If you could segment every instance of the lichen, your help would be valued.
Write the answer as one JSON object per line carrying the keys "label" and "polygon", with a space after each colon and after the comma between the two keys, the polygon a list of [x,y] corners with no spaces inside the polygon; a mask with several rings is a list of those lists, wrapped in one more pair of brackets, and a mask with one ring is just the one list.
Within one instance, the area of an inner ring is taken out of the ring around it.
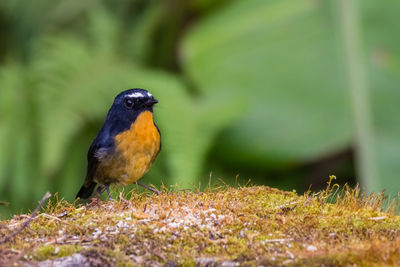
{"label": "lichen", "polygon": [[[86,205],[80,205],[53,198],[47,207],[20,233],[10,241],[0,246],[0,265],[7,265],[10,261],[19,263],[34,262],[68,256],[76,253],[80,253],[91,260],[117,266],[167,264],[176,264],[188,266],[218,264],[230,262],[252,265],[347,265],[351,264],[366,265],[396,265],[400,263],[400,217],[395,214],[393,202],[385,211],[382,207],[386,197],[382,194],[368,195],[361,193],[358,187],[353,189],[346,186],[340,189],[330,181],[326,190],[316,193],[308,192],[300,196],[295,192],[286,192],[265,186],[229,187],[192,192],[177,190],[165,190],[160,196],[131,192],[128,199],[122,198],[106,202],[96,201]],[[10,220],[0,221],[0,239],[10,234],[27,219],[27,215],[18,215]]]}

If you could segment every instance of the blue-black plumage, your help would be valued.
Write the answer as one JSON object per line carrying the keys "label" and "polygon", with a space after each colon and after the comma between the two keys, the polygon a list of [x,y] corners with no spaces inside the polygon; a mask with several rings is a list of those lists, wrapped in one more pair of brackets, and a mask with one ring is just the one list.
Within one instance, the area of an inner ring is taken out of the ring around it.
{"label": "blue-black plumage", "polygon": [[158,102],[147,90],[135,88],[127,90],[122,92],[116,96],[102,127],[90,147],[87,156],[88,164],[86,178],[84,183],[76,197],[84,199],[89,198],[96,190],[99,194],[106,188],[109,195],[109,185],[115,183],[126,185],[135,182],[143,176],[148,170],[158,154],[161,147],[160,132],[153,120],[153,106]]}

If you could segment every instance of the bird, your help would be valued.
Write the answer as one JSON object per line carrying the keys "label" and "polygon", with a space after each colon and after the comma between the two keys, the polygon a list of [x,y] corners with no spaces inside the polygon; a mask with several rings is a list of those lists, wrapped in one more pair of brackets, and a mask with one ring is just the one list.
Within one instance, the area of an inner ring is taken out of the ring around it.
{"label": "bird", "polygon": [[159,102],[151,93],[144,89],[136,88],[123,91],[116,96],[112,105],[108,112],[102,127],[93,141],[87,153],[87,168],[85,181],[76,196],[76,198],[87,199],[94,195],[103,193],[107,189],[108,198],[111,199],[109,186],[112,184],[127,185],[135,183],[158,194],[161,192],[153,188],[137,181],[147,172],[161,150],[161,133],[154,121],[153,114],[153,106]]}

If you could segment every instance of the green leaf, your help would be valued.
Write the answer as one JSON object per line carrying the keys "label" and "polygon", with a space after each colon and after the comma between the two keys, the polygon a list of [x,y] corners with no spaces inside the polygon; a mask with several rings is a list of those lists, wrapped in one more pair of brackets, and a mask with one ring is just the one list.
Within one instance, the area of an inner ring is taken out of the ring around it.
{"label": "green leaf", "polygon": [[374,191],[385,189],[389,194],[393,196],[397,195],[400,190],[400,182],[399,178],[400,168],[399,161],[400,163],[400,107],[398,103],[400,98],[399,83],[400,85],[400,37],[397,33],[400,26],[396,10],[400,9],[400,2],[393,0],[389,0],[385,1],[385,5],[372,1],[361,1],[359,6],[363,12],[362,15],[362,25],[363,36],[365,41],[367,70],[368,70],[367,81],[370,85],[371,91],[371,96],[375,144],[374,144],[376,159],[379,167],[377,177],[375,177],[375,187],[370,189]]}
{"label": "green leaf", "polygon": [[186,37],[183,46],[184,70],[203,93],[209,95],[220,91],[228,95],[236,95],[248,103],[248,110],[242,113],[242,119],[233,126],[215,149],[222,159],[228,154],[230,163],[260,167],[290,164],[294,162],[311,160],[342,149],[349,145],[352,137],[352,126],[348,100],[348,93],[343,82],[342,63],[336,41],[335,26],[328,9],[325,3],[308,1],[236,1],[225,9],[203,20],[193,27]]}

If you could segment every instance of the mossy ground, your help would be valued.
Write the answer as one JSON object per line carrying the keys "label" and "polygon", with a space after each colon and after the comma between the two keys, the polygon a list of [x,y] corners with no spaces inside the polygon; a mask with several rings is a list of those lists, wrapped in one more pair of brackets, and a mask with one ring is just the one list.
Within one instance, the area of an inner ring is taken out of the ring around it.
{"label": "mossy ground", "polygon": [[[394,214],[392,210],[382,211],[382,205],[384,198],[382,194],[367,196],[360,194],[358,189],[345,188],[338,193],[334,204],[329,202],[335,187],[328,186],[327,190],[317,193],[307,193],[301,196],[293,192],[286,192],[264,186],[234,188],[228,187],[202,192],[175,191],[165,192],[159,196],[153,195],[132,193],[128,200],[123,198],[105,202],[98,201],[84,206],[75,206],[66,202],[54,200],[20,233],[12,240],[0,246],[0,266],[14,264],[21,265],[80,253],[90,260],[92,264],[117,265],[196,265],[218,264],[223,262],[238,263],[246,265],[281,265],[287,266],[312,265],[400,265],[400,217]],[[0,222],[0,239],[11,234],[29,216],[19,215],[9,220]]]}

